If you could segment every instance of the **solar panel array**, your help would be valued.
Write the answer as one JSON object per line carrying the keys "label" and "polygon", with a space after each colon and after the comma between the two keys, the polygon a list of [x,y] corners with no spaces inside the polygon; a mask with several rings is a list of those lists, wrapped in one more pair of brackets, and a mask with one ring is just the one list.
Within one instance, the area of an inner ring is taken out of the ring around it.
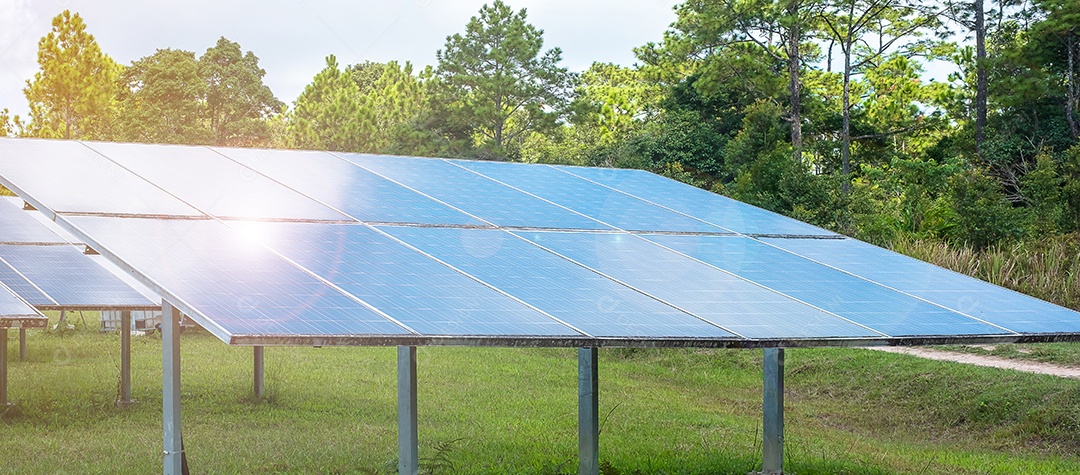
{"label": "solar panel array", "polygon": [[774,346],[1070,339],[1080,338],[1080,314],[803,223],[643,171],[321,152],[0,139],[0,181],[145,283],[222,340],[236,344],[334,345],[431,344],[584,346],[627,345],[706,346]]}
{"label": "solar panel array", "polygon": [[42,310],[94,310],[117,309],[147,310],[157,308],[160,304],[137,291],[82,251],[83,246],[68,241],[26,211],[20,209],[7,199],[0,199],[0,282],[35,307]]}
{"label": "solar panel array", "polygon": [[0,282],[0,329],[13,328],[21,328],[44,327],[47,325],[48,319],[38,311],[32,307]]}

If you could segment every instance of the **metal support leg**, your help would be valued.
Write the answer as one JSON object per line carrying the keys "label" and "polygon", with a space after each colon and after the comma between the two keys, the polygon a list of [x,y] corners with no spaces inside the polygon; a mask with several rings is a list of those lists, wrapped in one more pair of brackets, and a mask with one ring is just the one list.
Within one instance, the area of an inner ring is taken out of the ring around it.
{"label": "metal support leg", "polygon": [[20,328],[19,332],[20,352],[20,361],[27,361],[26,330],[25,328]]}
{"label": "metal support leg", "polygon": [[180,312],[167,302],[163,301],[162,326],[163,378],[163,418],[164,440],[164,475],[179,475],[183,473],[183,451],[181,429],[180,374],[179,322],[181,317]]}
{"label": "metal support leg", "polygon": [[776,475],[783,474],[783,455],[784,437],[783,433],[784,405],[784,348],[766,348],[764,352],[763,431],[763,468],[762,473],[766,475]]}
{"label": "metal support leg", "polygon": [[0,408],[9,405],[7,388],[8,374],[8,359],[7,355],[8,349],[8,328],[0,328]]}
{"label": "metal support leg", "polygon": [[127,406],[136,402],[132,399],[131,388],[131,363],[130,359],[131,349],[131,311],[121,311],[121,377],[120,398],[115,402],[119,406]]}
{"label": "metal support leg", "polygon": [[578,352],[579,374],[578,380],[579,458],[579,475],[599,475],[599,442],[598,383],[598,348],[581,348]]}
{"label": "metal support leg", "polygon": [[254,346],[253,350],[254,368],[253,372],[254,380],[254,395],[256,399],[261,398],[265,395],[265,383],[264,360],[264,346]]}
{"label": "metal support leg", "polygon": [[416,347],[410,346],[398,346],[398,407],[399,475],[418,475],[418,444],[417,409]]}

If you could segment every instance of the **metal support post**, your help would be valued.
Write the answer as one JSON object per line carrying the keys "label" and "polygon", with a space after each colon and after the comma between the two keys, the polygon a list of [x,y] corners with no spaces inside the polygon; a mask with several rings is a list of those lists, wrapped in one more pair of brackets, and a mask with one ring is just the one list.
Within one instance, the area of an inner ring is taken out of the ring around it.
{"label": "metal support post", "polygon": [[254,395],[256,399],[261,398],[265,395],[265,382],[264,359],[264,346],[254,346],[253,350],[254,368],[253,372],[254,380]]}
{"label": "metal support post", "polygon": [[162,313],[163,395],[164,464],[163,474],[168,475],[179,475],[183,474],[184,458],[181,430],[180,380],[180,344],[179,333],[180,312],[167,302],[163,300]]}
{"label": "metal support post", "polygon": [[0,328],[0,408],[9,405],[7,388],[8,374],[8,363],[7,359],[8,345],[8,328]]}
{"label": "metal support post", "polygon": [[599,423],[598,400],[598,348],[580,348],[578,352],[578,364],[579,368],[578,383],[579,465],[579,475],[599,475]]}
{"label": "metal support post", "polygon": [[131,363],[130,359],[131,349],[131,311],[121,311],[121,371],[120,398],[116,401],[116,405],[121,406],[127,406],[136,402],[132,399],[131,388]]}
{"label": "metal support post", "polygon": [[20,361],[26,361],[27,359],[26,333],[26,328],[20,328],[19,332],[20,354]]}
{"label": "metal support post", "polygon": [[783,474],[783,457],[784,437],[783,433],[784,413],[784,348],[765,348],[764,353],[763,427],[763,467],[762,474],[767,475],[778,475]]}
{"label": "metal support post", "polygon": [[398,346],[398,403],[399,475],[419,475],[418,460],[417,392],[416,363],[416,346]]}

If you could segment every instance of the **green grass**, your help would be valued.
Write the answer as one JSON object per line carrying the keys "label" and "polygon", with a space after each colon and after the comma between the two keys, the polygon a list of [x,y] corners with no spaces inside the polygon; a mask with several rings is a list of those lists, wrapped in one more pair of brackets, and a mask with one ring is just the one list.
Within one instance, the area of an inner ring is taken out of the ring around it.
{"label": "green grass", "polygon": [[[978,368],[856,349],[808,349],[787,351],[787,470],[800,474],[957,474],[1080,473],[1080,382],[987,368]],[[205,333],[186,333],[182,341],[184,433],[192,473],[342,473],[387,474],[396,472],[396,354],[394,348],[267,348],[267,398],[251,400],[251,349],[229,347]],[[16,338],[9,344],[11,398],[19,404],[0,415],[0,471],[7,473],[153,473],[161,470],[160,338],[149,336],[133,338],[133,391],[140,404],[127,409],[116,408],[119,336],[80,330],[72,332],[30,332],[30,361],[19,363]],[[602,350],[600,364],[601,458],[606,474],[741,474],[760,468],[761,352],[746,350]],[[421,348],[418,353],[421,457],[426,474],[567,474],[576,472],[576,353],[573,349]]]}

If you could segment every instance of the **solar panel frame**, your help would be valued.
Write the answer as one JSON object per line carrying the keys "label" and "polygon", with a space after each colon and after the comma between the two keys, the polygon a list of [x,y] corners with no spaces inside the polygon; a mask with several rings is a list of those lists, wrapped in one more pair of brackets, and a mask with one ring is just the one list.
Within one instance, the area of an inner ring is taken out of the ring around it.
{"label": "solar panel frame", "polygon": [[0,275],[22,278],[14,281],[19,284],[26,283],[30,287],[13,285],[11,280],[3,279],[9,286],[37,308],[43,310],[157,310],[160,305],[136,290],[106,269],[92,260],[73,245],[51,246],[16,245],[0,245],[0,264],[14,272],[7,272],[0,268]]}
{"label": "solar panel frame", "polygon": [[48,323],[48,318],[20,297],[5,285],[0,282],[0,328],[8,329],[13,328],[45,328]]}

